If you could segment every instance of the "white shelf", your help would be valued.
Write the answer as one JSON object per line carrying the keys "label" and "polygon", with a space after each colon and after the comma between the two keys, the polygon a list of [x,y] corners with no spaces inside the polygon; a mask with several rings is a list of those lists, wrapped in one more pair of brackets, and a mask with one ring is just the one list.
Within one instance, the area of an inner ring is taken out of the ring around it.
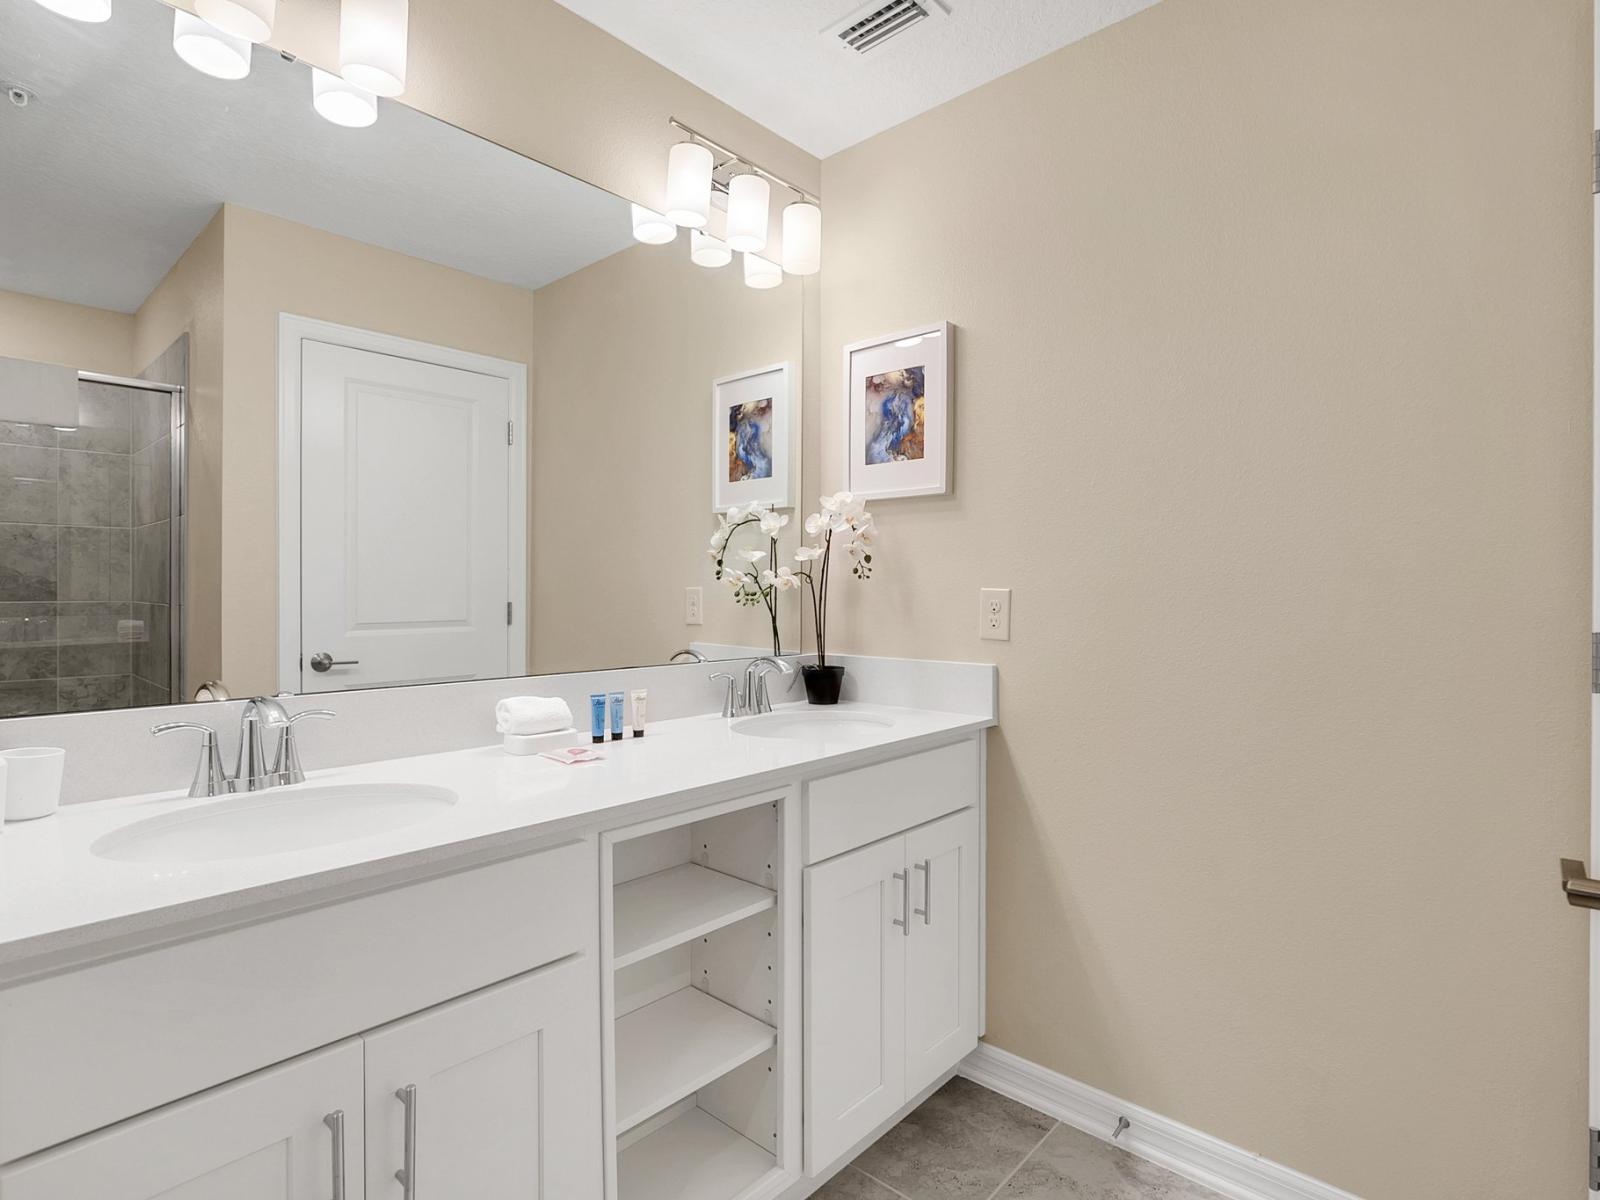
{"label": "white shelf", "polygon": [[687,987],[615,1020],[616,1082],[616,1117],[618,1133],[629,1129],[769,1049],[776,1043],[776,1030],[692,987]]}
{"label": "white shelf", "polygon": [[618,1160],[618,1200],[701,1200],[734,1200],[776,1167],[773,1155],[699,1108],[693,1108],[622,1152]]}
{"label": "white shelf", "polygon": [[614,967],[623,967],[776,906],[774,891],[695,864],[684,864],[618,886],[614,890]]}

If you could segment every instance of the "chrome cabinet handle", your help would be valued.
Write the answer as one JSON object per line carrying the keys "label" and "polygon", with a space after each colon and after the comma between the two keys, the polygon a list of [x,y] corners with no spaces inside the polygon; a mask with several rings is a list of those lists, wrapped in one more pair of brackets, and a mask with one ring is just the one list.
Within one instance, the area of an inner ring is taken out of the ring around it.
{"label": "chrome cabinet handle", "polygon": [[346,1200],[346,1170],[345,1115],[342,1109],[324,1116],[324,1123],[332,1132],[332,1200]]}
{"label": "chrome cabinet handle", "polygon": [[892,920],[893,925],[901,926],[904,936],[910,937],[910,871],[905,872],[894,872],[892,878],[901,882],[902,886],[902,912],[906,919],[896,918]]}
{"label": "chrome cabinet handle", "polygon": [[404,1106],[404,1166],[395,1172],[395,1179],[402,1184],[404,1200],[415,1200],[416,1191],[416,1085],[408,1084],[394,1093]]}
{"label": "chrome cabinet handle", "polygon": [[312,655],[308,661],[314,671],[325,672],[336,666],[353,665],[359,665],[360,660],[335,660],[328,652],[319,652]]}
{"label": "chrome cabinet handle", "polygon": [[915,914],[923,917],[925,926],[931,925],[931,857],[913,865],[914,869],[924,872],[924,903],[922,908],[914,910]]}

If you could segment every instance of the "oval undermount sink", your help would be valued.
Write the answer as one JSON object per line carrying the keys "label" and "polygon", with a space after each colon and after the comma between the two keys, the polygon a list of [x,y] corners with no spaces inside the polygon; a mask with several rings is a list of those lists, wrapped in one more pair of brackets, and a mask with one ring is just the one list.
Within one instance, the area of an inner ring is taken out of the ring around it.
{"label": "oval undermount sink", "polygon": [[781,711],[744,718],[732,722],[731,728],[744,735],[795,740],[817,740],[875,733],[893,726],[892,720],[876,715],[858,712],[805,709],[796,711]]}
{"label": "oval undermount sink", "polygon": [[178,812],[149,818],[108,833],[93,843],[90,850],[99,857],[128,862],[155,863],[205,862],[252,857],[315,848],[402,829],[441,814],[457,802],[457,794],[446,789],[412,784],[374,784],[275,789],[211,802]]}

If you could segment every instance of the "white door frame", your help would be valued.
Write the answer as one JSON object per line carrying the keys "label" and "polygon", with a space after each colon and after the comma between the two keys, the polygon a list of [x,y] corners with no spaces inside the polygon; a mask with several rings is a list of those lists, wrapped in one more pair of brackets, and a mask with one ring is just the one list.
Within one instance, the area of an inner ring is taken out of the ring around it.
{"label": "white door frame", "polygon": [[[1590,1130],[1600,1129],[1600,912],[1588,912],[1589,934],[1589,1090],[1588,1113]],[[1595,422],[1592,461],[1594,475],[1592,547],[1591,631],[1600,631],[1600,375],[1596,375],[1594,403]],[[1587,862],[1591,877],[1600,866],[1600,686],[1591,694],[1591,780],[1589,856]],[[1595,363],[1600,369],[1600,194],[1595,195],[1593,207],[1593,254],[1596,268],[1594,330],[1591,348]],[[1594,103],[1595,129],[1600,130],[1600,59],[1597,58]],[[1600,5],[1595,5],[1594,36],[1595,50],[1600,53]],[[1592,1140],[1590,1144],[1591,1176],[1594,1168]],[[1600,155],[1600,134],[1594,148]],[[1593,1197],[1592,1189],[1584,1194]]]}
{"label": "white door frame", "polygon": [[[301,691],[301,489],[302,342],[307,340],[398,357],[504,379],[508,382],[510,415],[516,434],[525,437],[529,427],[527,365],[520,363],[287,313],[278,314],[278,636],[277,640],[278,690]],[[528,488],[526,447],[519,442],[520,453],[510,455],[508,479],[508,600],[513,603],[507,653],[507,676],[527,674],[527,612],[530,594],[527,561]]]}

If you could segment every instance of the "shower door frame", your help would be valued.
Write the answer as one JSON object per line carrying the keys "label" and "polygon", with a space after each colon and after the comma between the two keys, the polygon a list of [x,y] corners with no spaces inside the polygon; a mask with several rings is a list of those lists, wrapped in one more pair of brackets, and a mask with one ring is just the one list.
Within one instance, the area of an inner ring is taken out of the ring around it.
{"label": "shower door frame", "polygon": [[168,657],[169,705],[185,703],[183,676],[185,654],[183,637],[187,607],[184,595],[184,531],[187,509],[186,442],[187,416],[186,386],[81,370],[76,373],[78,381],[104,384],[146,391],[165,392],[171,396],[170,414],[169,557],[169,652]]}

